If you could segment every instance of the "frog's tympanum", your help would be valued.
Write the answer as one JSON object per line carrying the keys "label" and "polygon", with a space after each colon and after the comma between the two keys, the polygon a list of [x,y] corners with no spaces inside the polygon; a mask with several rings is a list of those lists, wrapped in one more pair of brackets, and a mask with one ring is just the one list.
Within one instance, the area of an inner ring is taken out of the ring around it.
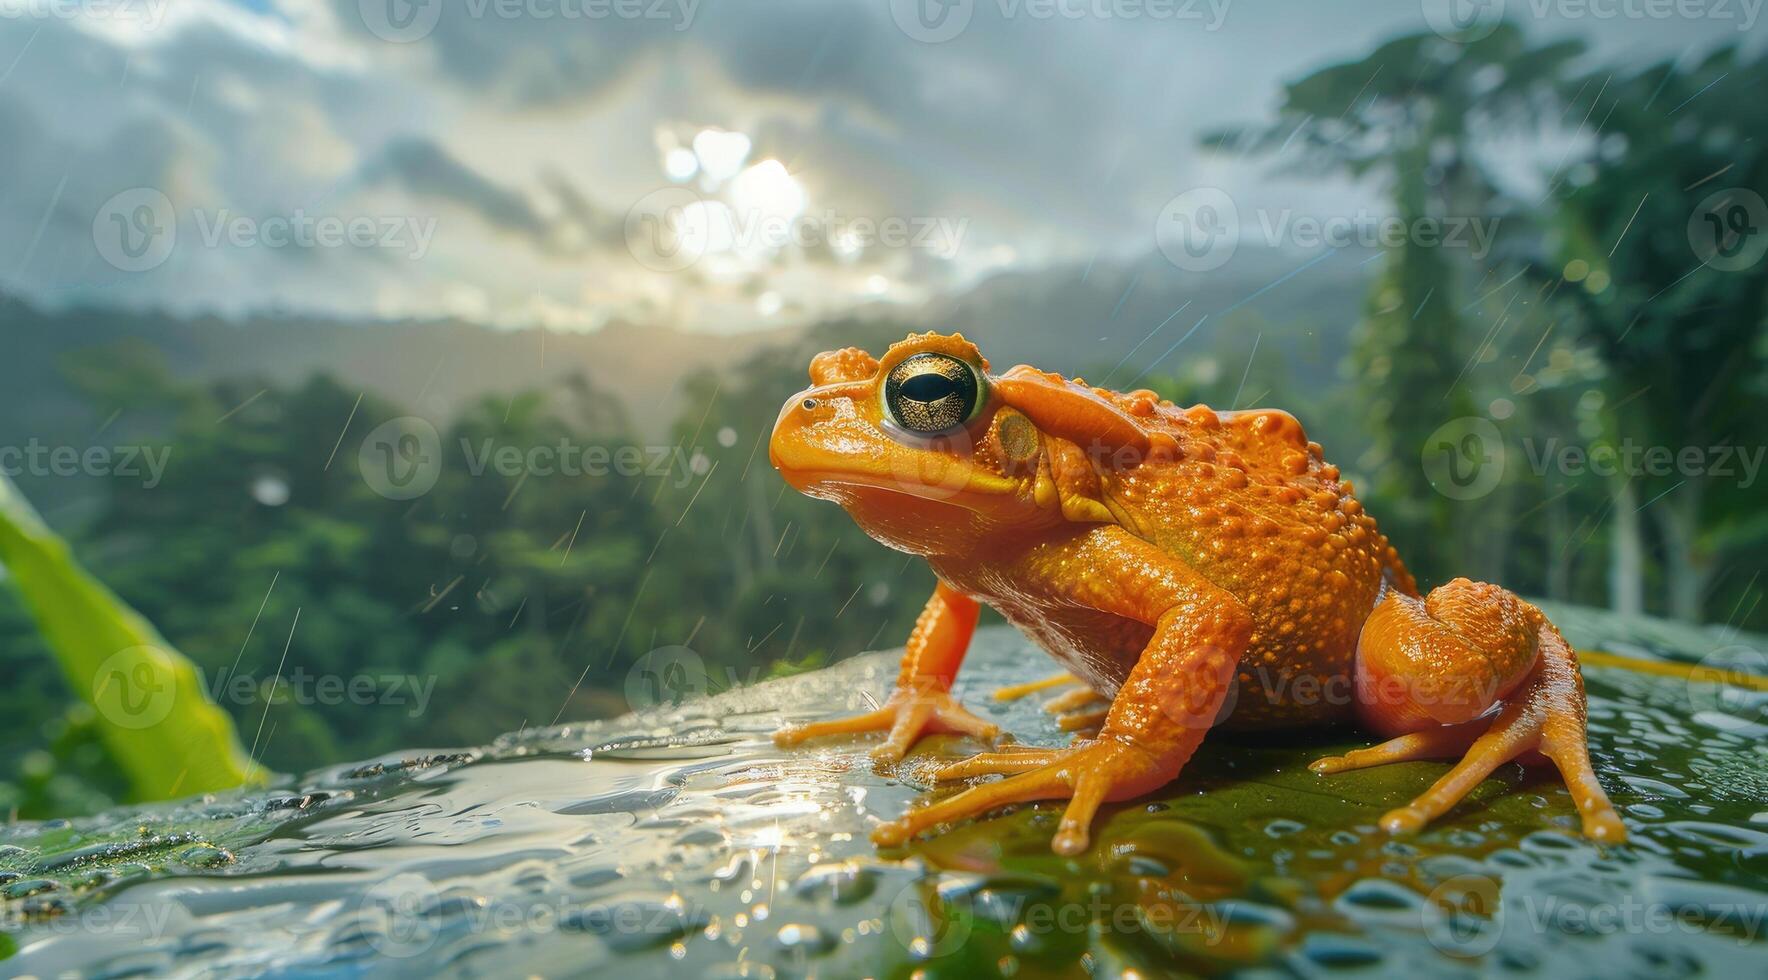
{"label": "frog's tympanum", "polygon": [[926,333],[895,343],[881,359],[854,348],[820,354],[809,365],[813,385],[786,402],[771,437],[770,458],[793,488],[840,504],[872,538],[928,561],[939,581],[908,641],[894,693],[880,709],[855,717],[791,727],[775,735],[781,745],[838,733],[886,732],[875,758],[898,761],[923,734],[945,732],[995,740],[998,727],[969,712],[949,694],[983,603],[989,604],[1059,661],[1085,687],[1057,700],[1068,709],[1109,698],[1109,709],[1071,712],[1062,725],[1079,733],[1067,749],[1002,748],[940,769],[941,780],[1003,775],[878,827],[874,840],[894,845],[929,827],[1029,800],[1069,800],[1052,847],[1064,855],[1083,851],[1099,805],[1143,795],[1175,780],[1211,727],[1274,729],[1352,720],[1388,741],[1312,764],[1322,775],[1406,760],[1461,757],[1459,762],[1417,799],[1380,820],[1389,832],[1415,831],[1446,811],[1507,760],[1555,763],[1592,839],[1618,843],[1626,832],[1593,772],[1585,744],[1586,699],[1575,653],[1538,609],[1501,587],[1456,578],[1422,597],[1396,552],[1294,417],[1282,411],[1179,408],[1146,390],[1118,393],[1021,366],[997,375],[964,337]]}

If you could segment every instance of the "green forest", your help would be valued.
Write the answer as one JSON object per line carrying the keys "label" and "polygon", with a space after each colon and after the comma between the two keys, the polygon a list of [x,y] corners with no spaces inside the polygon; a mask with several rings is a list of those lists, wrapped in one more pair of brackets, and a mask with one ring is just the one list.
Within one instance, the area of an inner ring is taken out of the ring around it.
{"label": "green forest", "polygon": [[[1484,259],[1411,241],[1385,251],[1334,384],[1303,389],[1288,383],[1281,336],[1246,329],[1252,310],[1226,310],[1209,329],[1229,368],[1208,377],[1156,356],[1178,331],[1147,345],[1144,384],[1182,404],[1284,407],[1309,425],[1425,585],[1466,574],[1534,595],[1695,622],[1763,629],[1768,510],[1748,459],[1761,460],[1761,407],[1768,403],[1768,230],[1737,193],[1768,190],[1768,61],[1728,47],[1685,62],[1597,64],[1573,41],[1537,44],[1509,25],[1464,46],[1421,33],[1292,81],[1273,115],[1203,137],[1208,148],[1261,165],[1375,181],[1399,218],[1500,218],[1497,244]],[[123,418],[171,451],[159,480],[106,478],[95,510],[62,532],[81,561],[190,658],[256,760],[282,773],[404,749],[477,745],[507,731],[627,712],[661,649],[688,648],[705,668],[686,688],[715,690],[901,643],[933,583],[925,565],[867,540],[838,508],[792,494],[768,464],[765,440],[782,401],[801,388],[813,353],[845,345],[880,350],[909,331],[966,326],[874,317],[823,323],[721,370],[681,379],[682,409],[661,441],[587,375],[563,390],[512,391],[433,424],[440,458],[432,488],[405,500],[387,492],[366,439],[415,410],[321,375],[294,386],[244,376],[216,383],[183,381],[156,349],[130,343],[80,351],[59,366],[97,419]],[[6,675],[0,806],[19,819],[90,813],[132,795],[99,737],[100,721],[66,677],[13,590],[0,588],[0,670]],[[1492,147],[1548,133],[1568,148],[1539,195],[1519,199],[1495,173]],[[1466,493],[1459,467],[1490,463],[1494,451],[1507,461],[1494,483]],[[1123,383],[1112,356],[1097,364],[1039,365]],[[535,447],[605,466],[535,466]]]}

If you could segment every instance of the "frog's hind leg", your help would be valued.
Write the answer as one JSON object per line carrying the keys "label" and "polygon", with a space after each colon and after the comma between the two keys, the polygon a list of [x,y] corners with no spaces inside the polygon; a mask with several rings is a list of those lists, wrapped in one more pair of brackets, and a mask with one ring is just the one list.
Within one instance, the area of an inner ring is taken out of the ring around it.
{"label": "frog's hind leg", "polygon": [[[1395,737],[1382,745],[1315,762],[1315,772],[1332,773],[1394,762],[1464,754],[1461,761],[1411,804],[1385,814],[1380,823],[1389,832],[1414,832],[1449,810],[1502,763],[1547,757],[1559,768],[1581,816],[1585,835],[1598,841],[1624,842],[1627,832],[1594,774],[1585,743],[1586,701],[1575,652],[1539,610],[1499,587],[1456,579],[1421,600],[1402,595],[1389,596],[1365,624],[1358,649],[1357,688],[1360,715],[1366,726]],[[1494,716],[1486,716],[1494,703],[1501,705]]]}

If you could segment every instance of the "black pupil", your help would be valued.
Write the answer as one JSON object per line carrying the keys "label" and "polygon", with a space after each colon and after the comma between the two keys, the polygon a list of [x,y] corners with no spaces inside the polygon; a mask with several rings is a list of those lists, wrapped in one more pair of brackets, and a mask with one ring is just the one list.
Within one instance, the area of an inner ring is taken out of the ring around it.
{"label": "black pupil", "polygon": [[973,369],[960,360],[941,354],[925,353],[907,358],[891,370],[885,385],[885,401],[893,421],[904,429],[920,433],[937,433],[965,424],[981,396],[978,379]]}
{"label": "black pupil", "polygon": [[914,375],[902,384],[901,393],[904,397],[915,401],[927,403],[934,402],[955,393],[958,388],[956,381],[943,375],[931,373]]}

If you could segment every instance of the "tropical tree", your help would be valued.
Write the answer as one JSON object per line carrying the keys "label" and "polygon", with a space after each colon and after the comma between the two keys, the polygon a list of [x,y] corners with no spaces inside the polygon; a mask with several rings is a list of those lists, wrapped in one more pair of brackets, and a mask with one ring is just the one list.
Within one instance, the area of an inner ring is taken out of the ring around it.
{"label": "tropical tree", "polygon": [[[1329,172],[1380,182],[1404,227],[1501,218],[1510,207],[1476,145],[1478,139],[1536,123],[1550,108],[1565,67],[1584,50],[1578,41],[1530,45],[1515,26],[1505,23],[1484,38],[1460,44],[1426,32],[1388,41],[1360,60],[1327,66],[1285,86],[1275,121],[1255,131],[1248,146],[1241,131],[1212,133],[1205,144],[1294,154],[1286,168],[1307,173]],[[1468,314],[1503,296],[1470,294],[1483,281],[1491,281],[1474,256],[1410,234],[1402,246],[1392,249],[1373,289],[1350,361],[1376,444],[1356,468],[1373,476],[1385,526],[1408,548],[1422,578],[1433,581],[1450,572],[1498,572],[1495,536],[1476,534],[1474,522],[1454,520],[1454,502],[1436,493],[1418,462],[1428,437],[1448,420],[1481,414],[1465,370],[1487,326]]]}
{"label": "tropical tree", "polygon": [[[1759,137],[1768,130],[1768,59],[1724,47],[1690,68],[1666,61],[1629,74],[1601,71],[1566,81],[1574,111],[1601,122],[1556,182],[1551,234],[1533,271],[1578,335],[1599,352],[1610,379],[1601,415],[1605,448],[1621,461],[1612,475],[1616,606],[1633,612],[1644,608],[1646,529],[1655,529],[1664,570],[1664,608],[1678,618],[1700,622],[1707,610],[1708,590],[1728,560],[1747,571],[1758,570],[1768,523],[1737,454],[1759,452],[1760,408],[1768,388],[1764,357],[1765,306],[1768,302],[1768,229],[1760,192],[1768,186],[1768,154]],[[1735,575],[1740,594],[1751,574]]]}

